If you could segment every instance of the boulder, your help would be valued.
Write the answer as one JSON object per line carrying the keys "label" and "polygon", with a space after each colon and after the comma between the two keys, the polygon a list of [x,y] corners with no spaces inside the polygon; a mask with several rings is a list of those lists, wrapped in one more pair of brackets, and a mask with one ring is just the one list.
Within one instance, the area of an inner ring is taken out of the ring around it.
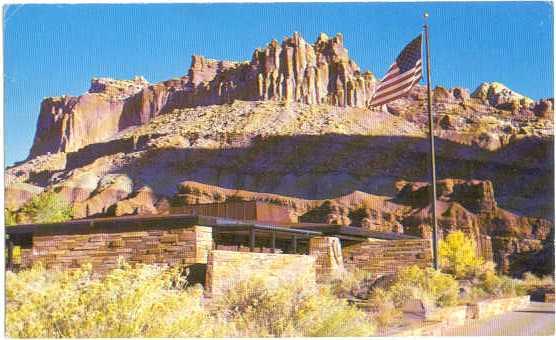
{"label": "boulder", "polygon": [[435,308],[433,303],[427,299],[421,298],[422,299],[416,298],[412,298],[405,301],[401,307],[401,310],[405,313],[409,313],[418,316],[422,318],[426,318]]}
{"label": "boulder", "polygon": [[107,209],[107,214],[111,216],[138,215],[158,214],[158,210],[155,206],[157,198],[153,191],[148,187],[143,187],[129,196],[129,198],[117,202]]}
{"label": "boulder", "polygon": [[5,198],[5,208],[14,211],[19,209],[27,202],[33,197],[43,192],[44,188],[30,184],[26,183],[13,183],[6,186],[5,191],[4,200]]}
{"label": "boulder", "polygon": [[443,87],[439,86],[438,86],[434,89],[433,93],[433,97],[434,101],[439,102],[449,102],[453,101],[454,98],[451,92],[447,89]]}
{"label": "boulder", "polygon": [[451,130],[455,129],[454,123],[452,118],[448,115],[443,115],[439,122],[439,124],[442,129],[447,130],[451,129]]}
{"label": "boulder", "polygon": [[465,101],[466,100],[470,99],[470,95],[468,90],[460,87],[456,87],[452,89],[452,91],[453,97],[457,100]]}
{"label": "boulder", "polygon": [[91,195],[91,197],[83,201],[77,202],[74,205],[74,218],[82,218],[97,215],[103,215],[107,213],[108,208],[119,201],[128,197],[133,192],[133,182],[127,175],[119,174],[110,174],[105,176],[101,179],[97,188]]}
{"label": "boulder", "polygon": [[83,172],[78,172],[74,174],[66,180],[53,186],[53,191],[59,194],[62,198],[64,200],[70,203],[83,201],[89,198],[92,192],[96,190],[100,179],[95,173],[88,171]]}
{"label": "boulder", "polygon": [[472,139],[472,144],[483,149],[491,151],[496,151],[502,147],[502,143],[500,137],[495,133],[489,132],[485,132],[480,134]]}
{"label": "boulder", "polygon": [[553,99],[543,99],[536,103],[535,104],[533,110],[534,114],[538,117],[545,119],[552,120],[554,119],[553,104]]}

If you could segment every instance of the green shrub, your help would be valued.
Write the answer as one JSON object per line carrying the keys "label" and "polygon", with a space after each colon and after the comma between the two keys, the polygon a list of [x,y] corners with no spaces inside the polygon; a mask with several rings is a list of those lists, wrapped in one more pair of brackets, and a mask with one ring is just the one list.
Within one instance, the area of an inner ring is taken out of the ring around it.
{"label": "green shrub", "polygon": [[511,297],[525,295],[526,293],[526,287],[520,280],[511,278],[506,276],[500,276],[495,273],[491,271],[487,271],[480,278],[481,282],[479,286],[482,289],[489,295],[492,297]]}
{"label": "green shrub", "polygon": [[456,280],[450,275],[436,271],[430,268],[422,269],[417,266],[412,266],[400,270],[396,275],[395,283],[390,287],[389,291],[396,306],[401,306],[407,301],[411,299],[420,299],[431,302],[440,307],[455,305],[458,300],[459,286]]}
{"label": "green shrub", "polygon": [[266,278],[260,277],[255,277],[249,280],[238,283],[219,299],[215,303],[220,312],[237,332],[234,336],[276,336],[280,337],[289,336],[368,336],[372,334],[374,329],[366,314],[355,307],[349,306],[345,300],[335,297],[328,287],[307,285],[304,281],[300,280],[284,283],[277,285]]}
{"label": "green shrub", "polygon": [[73,218],[71,205],[64,201],[58,194],[51,192],[44,192],[34,197],[22,207],[21,212],[29,216],[33,223],[51,223],[64,222]]}
{"label": "green shrub", "polygon": [[218,320],[211,317],[201,306],[201,290],[196,288],[183,289],[182,285],[176,278],[177,270],[164,270],[158,267],[142,265],[132,268],[125,264],[111,272],[103,279],[93,279],[90,265],[78,270],[59,272],[46,270],[39,265],[17,274],[6,272],[6,330],[9,337],[189,337],[223,335]]}
{"label": "green shrub", "polygon": [[439,253],[440,263],[444,271],[454,275],[457,279],[477,275],[484,262],[484,260],[476,255],[477,246],[474,240],[468,237],[462,231],[455,231],[447,235],[447,237],[439,242]]}

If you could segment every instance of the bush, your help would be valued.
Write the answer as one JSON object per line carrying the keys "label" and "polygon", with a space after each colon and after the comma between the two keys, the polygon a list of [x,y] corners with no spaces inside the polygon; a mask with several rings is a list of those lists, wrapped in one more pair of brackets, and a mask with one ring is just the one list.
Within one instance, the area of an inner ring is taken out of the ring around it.
{"label": "bush", "polygon": [[374,276],[369,271],[358,269],[351,271],[346,271],[342,273],[337,277],[331,280],[330,283],[332,291],[335,295],[341,298],[361,298],[363,299],[368,298],[374,278]]}
{"label": "bush", "polygon": [[40,264],[18,273],[6,272],[6,329],[9,337],[217,337],[228,336],[370,336],[374,329],[366,314],[333,295],[328,287],[308,286],[302,280],[281,284],[262,278],[241,282],[227,294],[206,306],[202,304],[202,289],[197,287],[187,287],[181,276],[181,268],[167,269],[150,265],[138,265],[134,267],[121,263],[118,268],[110,272],[103,279],[94,279],[90,265],[77,270],[65,271],[47,271]]}
{"label": "bush", "polygon": [[554,288],[554,277],[548,275],[541,277],[539,277],[529,272],[525,272],[523,276],[523,280],[522,282],[524,286],[528,291],[532,291],[539,288]]}
{"label": "bush", "polygon": [[511,277],[497,275],[492,271],[487,271],[480,278],[481,282],[479,286],[482,289],[488,294],[493,297],[512,297],[524,295],[526,294],[526,288],[524,284],[519,280],[510,278]]}
{"label": "bush", "polygon": [[8,209],[4,209],[4,216],[5,224],[6,226],[15,225],[17,224],[16,215],[16,213]]}
{"label": "bush", "polygon": [[237,284],[214,303],[228,322],[230,322],[237,333],[233,336],[247,336],[251,337],[272,336],[276,337],[293,336],[368,336],[372,334],[374,329],[366,314],[355,307],[348,305],[346,301],[335,297],[328,287],[309,286],[301,280],[274,285],[269,279],[261,277],[256,277],[247,281],[243,281]]}
{"label": "bush", "polygon": [[375,312],[373,316],[373,320],[377,323],[377,326],[381,328],[385,328],[392,325],[395,321],[400,320],[403,314],[400,309],[396,308],[392,298],[391,294],[383,289],[377,288],[373,292],[369,301],[370,305],[375,308]]}
{"label": "bush", "polygon": [[407,301],[413,299],[421,299],[432,303],[439,307],[455,305],[458,300],[459,286],[457,281],[450,275],[441,273],[430,268],[422,269],[415,265],[403,269],[398,272],[394,283],[389,290],[393,301],[397,307],[401,307]]}
{"label": "bush", "polygon": [[469,293],[463,298],[460,299],[460,304],[464,304],[475,303],[479,301],[487,299],[489,295],[484,289],[479,286],[472,286]]}
{"label": "bush", "polygon": [[442,269],[447,272],[454,275],[458,279],[476,275],[484,262],[482,258],[478,257],[476,253],[477,246],[474,240],[467,237],[462,231],[457,231],[449,233],[445,239],[439,242],[439,256]]}
{"label": "bush", "polygon": [[122,264],[120,268],[111,272],[103,279],[93,279],[90,265],[77,270],[60,272],[46,270],[38,264],[29,270],[16,273],[6,272],[6,332],[11,337],[190,337],[223,335],[217,319],[211,318],[201,305],[201,290],[193,288],[183,289],[183,283],[176,279],[178,270],[164,270],[158,267],[142,265],[135,268]]}
{"label": "bush", "polygon": [[71,205],[64,201],[58,194],[51,192],[44,192],[34,197],[22,207],[21,212],[28,216],[31,219],[32,223],[52,223],[63,222],[72,219],[73,215]]}

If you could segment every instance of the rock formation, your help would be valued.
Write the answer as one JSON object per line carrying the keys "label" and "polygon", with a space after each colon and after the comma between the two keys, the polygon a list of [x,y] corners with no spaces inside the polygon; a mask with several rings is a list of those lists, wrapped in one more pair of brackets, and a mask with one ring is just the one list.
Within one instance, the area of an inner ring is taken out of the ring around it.
{"label": "rock formation", "polygon": [[534,102],[532,99],[513,91],[499,82],[493,82],[491,83],[482,83],[471,95],[471,97],[480,99],[498,108],[508,108],[515,110],[522,106],[531,106]]}
{"label": "rock formation", "polygon": [[48,153],[76,151],[86,145],[106,140],[128,127],[143,124],[155,117],[176,108],[180,108],[229,103],[235,100],[273,100],[296,101],[308,104],[326,104],[355,107],[365,107],[373,96],[376,79],[371,72],[361,72],[359,66],[350,59],[341,34],[331,38],[322,33],[314,44],[307,43],[297,32],[291,37],[286,37],[281,44],[274,39],[264,48],[256,49],[250,62],[217,61],[194,55],[187,76],[151,85],[141,77],[126,81],[105,78],[93,79],[89,90],[86,94],[75,97],[66,96],[46,98],[42,103],[34,141],[29,158]]}

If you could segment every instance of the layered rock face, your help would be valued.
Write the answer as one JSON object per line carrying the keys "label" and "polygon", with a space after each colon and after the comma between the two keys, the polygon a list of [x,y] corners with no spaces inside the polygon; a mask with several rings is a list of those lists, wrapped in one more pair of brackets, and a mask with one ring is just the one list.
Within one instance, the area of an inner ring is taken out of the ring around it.
{"label": "layered rock face", "polygon": [[89,90],[86,94],[76,97],[51,97],[43,100],[34,141],[29,158],[48,153],[76,151],[86,145],[106,140],[128,127],[143,124],[155,117],[172,109],[229,103],[235,100],[275,100],[296,101],[308,104],[328,104],[340,106],[363,107],[371,100],[376,80],[371,72],[361,72],[357,64],[350,59],[341,34],[331,38],[322,33],[314,44],[307,43],[297,32],[291,37],[286,37],[280,45],[275,39],[264,48],[256,49],[250,62],[236,62],[211,60],[201,56],[193,56],[190,69],[186,76],[151,85],[141,77],[128,81],[123,81],[103,78],[93,79]]}
{"label": "layered rock face", "polygon": [[50,153],[75,151],[86,145],[98,142],[109,138],[122,129],[129,126],[128,122],[122,121],[128,108],[128,100],[137,93],[142,92],[142,88],[148,84],[144,79],[138,77],[132,81],[122,81],[103,78],[92,80],[90,89],[86,94],[76,97],[67,96],[46,98],[42,102],[34,140],[29,157],[33,158],[39,155]]}

